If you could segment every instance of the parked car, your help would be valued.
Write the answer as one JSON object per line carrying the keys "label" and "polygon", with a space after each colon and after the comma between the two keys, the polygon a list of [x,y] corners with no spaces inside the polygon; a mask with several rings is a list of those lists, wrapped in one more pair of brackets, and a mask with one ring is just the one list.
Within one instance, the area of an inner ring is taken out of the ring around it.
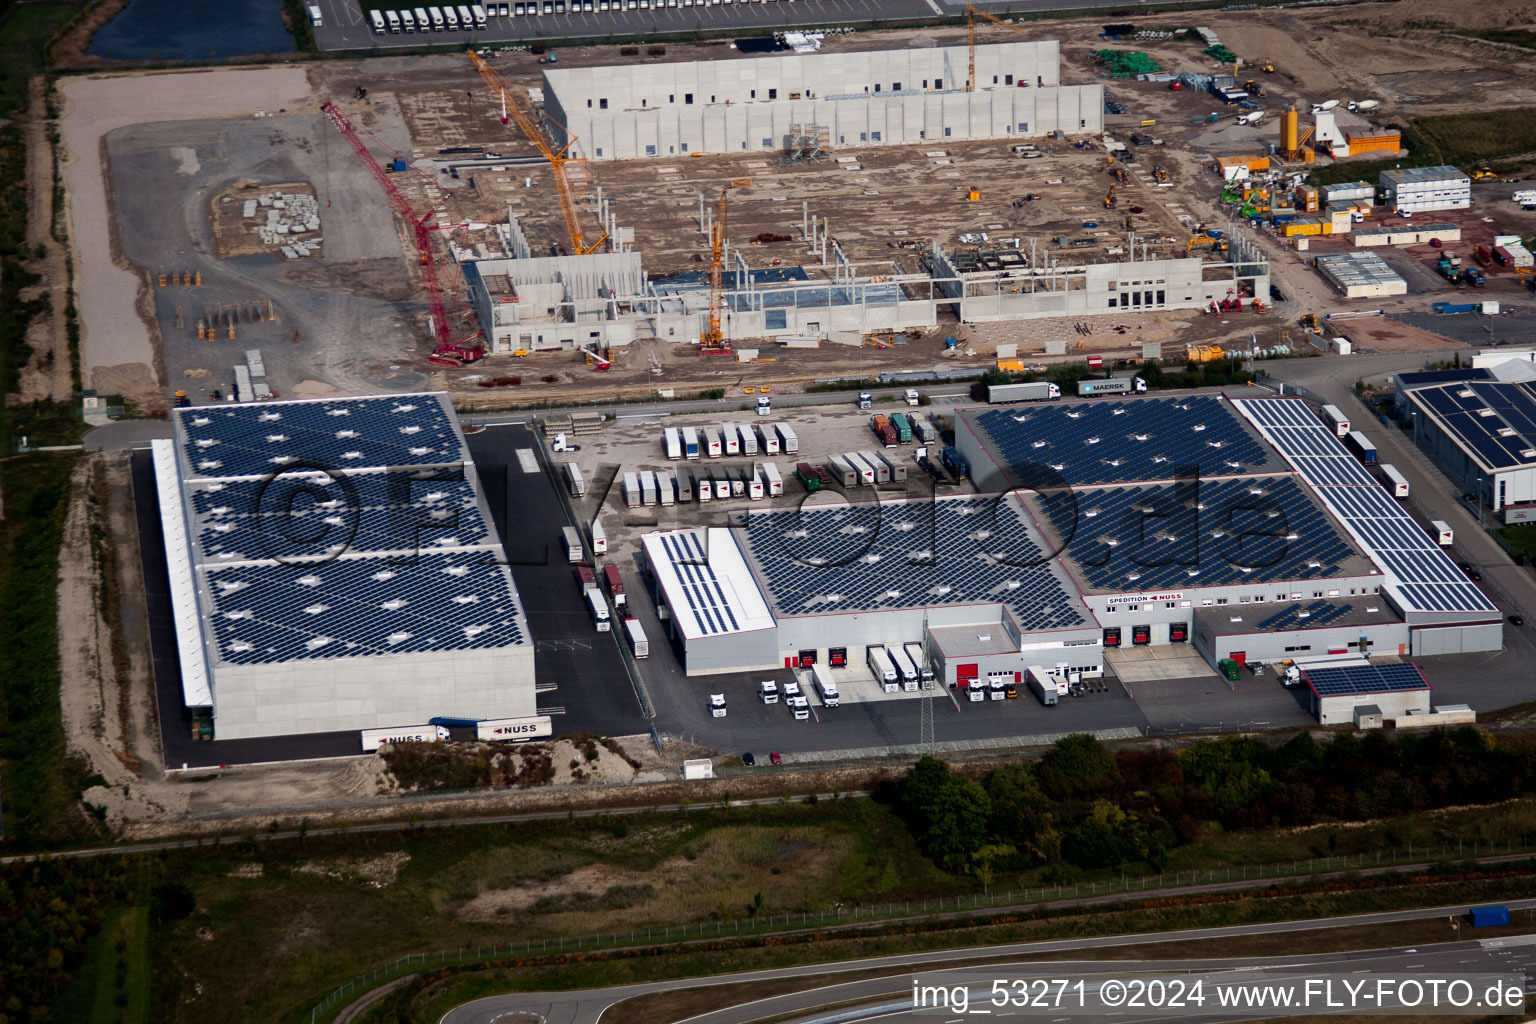
{"label": "parked car", "polygon": [[770,753],[770,762],[774,765],[782,765],[782,758],[779,752],[775,751]]}
{"label": "parked car", "polygon": [[1524,626],[1524,618],[1520,615],[1508,615],[1508,621],[1511,625],[1518,626]]}
{"label": "parked car", "polygon": [[742,761],[745,766],[752,767],[756,764],[754,754],[750,752],[745,752],[742,756]]}

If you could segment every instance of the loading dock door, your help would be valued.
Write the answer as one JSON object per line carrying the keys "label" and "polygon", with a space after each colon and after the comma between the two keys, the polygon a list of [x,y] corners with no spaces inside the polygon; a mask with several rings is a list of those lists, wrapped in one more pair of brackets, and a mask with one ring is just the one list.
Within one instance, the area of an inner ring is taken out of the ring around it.
{"label": "loading dock door", "polygon": [[967,689],[976,684],[979,675],[978,663],[956,665],[956,672],[957,686],[963,689]]}
{"label": "loading dock door", "polygon": [[805,649],[798,652],[798,658],[799,666],[803,668],[808,668],[815,664],[817,660],[817,653],[815,649]]}
{"label": "loading dock door", "polygon": [[1133,645],[1145,645],[1150,644],[1150,625],[1136,625],[1132,627],[1133,633]]}
{"label": "loading dock door", "polygon": [[844,647],[829,648],[829,665],[832,667],[846,667],[847,663],[847,649]]}
{"label": "loading dock door", "polygon": [[1188,636],[1188,628],[1187,624],[1181,623],[1172,623],[1170,626],[1170,642],[1187,642]]}
{"label": "loading dock door", "polygon": [[1246,666],[1246,653],[1241,651],[1233,651],[1230,656],[1232,660],[1241,666]]}
{"label": "loading dock door", "polygon": [[1103,644],[1106,647],[1119,647],[1121,643],[1121,631],[1119,627],[1111,627],[1104,629]]}

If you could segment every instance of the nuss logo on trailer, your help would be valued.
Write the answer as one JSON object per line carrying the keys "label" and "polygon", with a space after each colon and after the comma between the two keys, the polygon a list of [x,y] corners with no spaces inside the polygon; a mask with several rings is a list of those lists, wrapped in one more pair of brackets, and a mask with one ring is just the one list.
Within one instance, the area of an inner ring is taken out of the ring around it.
{"label": "nuss logo on trailer", "polygon": [[479,740],[520,742],[532,739],[552,736],[552,720],[548,715],[536,717],[487,720],[476,723],[477,737]]}

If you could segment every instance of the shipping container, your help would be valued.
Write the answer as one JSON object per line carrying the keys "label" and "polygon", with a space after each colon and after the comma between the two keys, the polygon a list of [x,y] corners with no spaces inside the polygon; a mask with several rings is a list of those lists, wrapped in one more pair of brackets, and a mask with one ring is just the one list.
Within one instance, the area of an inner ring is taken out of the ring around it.
{"label": "shipping container", "polygon": [[1380,464],[1379,469],[1388,486],[1396,498],[1407,498],[1410,492],[1408,480],[1390,464]]}
{"label": "shipping container", "polygon": [[873,451],[861,450],[857,454],[861,460],[874,471],[874,485],[890,483],[891,476],[889,463],[882,456]]}
{"label": "shipping container", "polygon": [[681,433],[682,447],[682,455],[689,460],[697,460],[700,456],[699,439],[697,430],[693,426],[682,427]]}
{"label": "shipping container", "polygon": [[1336,436],[1342,439],[1348,435],[1351,429],[1350,422],[1346,415],[1339,409],[1332,405],[1324,405],[1321,410],[1320,416],[1323,422],[1333,430]]}
{"label": "shipping container", "polygon": [[682,458],[682,444],[679,430],[674,427],[665,427],[663,437],[663,447],[666,459],[675,461]]}
{"label": "shipping container", "polygon": [[566,463],[565,468],[568,485],[571,495],[578,498],[583,497],[586,492],[585,482],[578,466],[573,463]]}
{"label": "shipping container", "polygon": [[899,692],[901,681],[896,669],[883,646],[879,645],[870,645],[866,651],[866,662],[877,684],[881,685],[884,692],[889,693]]}
{"label": "shipping container", "polygon": [[1508,926],[1510,922],[1510,914],[1506,905],[1491,905],[1470,908],[1468,914],[1472,927]]}
{"label": "shipping container", "polygon": [[798,453],[799,447],[797,435],[790,425],[786,423],[775,424],[775,428],[780,440],[782,454],[790,455]]}
{"label": "shipping container", "polygon": [[583,550],[579,534],[573,527],[567,526],[562,528],[562,540],[570,563],[574,564],[583,561]]}
{"label": "shipping container", "polygon": [[623,476],[623,497],[626,508],[635,508],[641,505],[642,498],[638,475],[633,472],[626,472]]}
{"label": "shipping container", "polygon": [[1344,439],[1346,447],[1350,449],[1365,465],[1375,465],[1377,461],[1377,450],[1373,443],[1360,430],[1350,430]]}
{"label": "shipping container", "polygon": [[742,456],[751,457],[756,456],[758,452],[758,445],[755,430],[749,425],[742,424],[736,426],[740,441],[740,448]]}
{"label": "shipping container", "polygon": [[1079,381],[1077,387],[1079,397],[1095,397],[1107,395],[1120,395],[1145,392],[1148,390],[1146,382],[1139,376],[1132,377],[1087,379]]}
{"label": "shipping container", "polygon": [[589,523],[589,533],[594,554],[598,555],[607,554],[607,543],[606,532],[599,520],[595,519]]}
{"label": "shipping container", "polygon": [[520,742],[552,736],[552,719],[548,716],[534,716],[523,718],[489,719],[476,722],[477,739],[489,742]]}
{"label": "shipping container", "polygon": [[723,454],[727,456],[738,456],[741,452],[740,439],[734,424],[723,424],[718,428],[723,444]]}
{"label": "shipping container", "polygon": [[366,753],[377,752],[383,745],[414,742],[431,743],[445,737],[447,730],[429,724],[424,725],[360,730],[361,749]]}
{"label": "shipping container", "polygon": [[722,455],[721,436],[715,428],[706,426],[701,431],[703,442],[703,454],[709,458],[717,458]]}
{"label": "shipping container", "polygon": [[1430,521],[1430,531],[1439,546],[1451,546],[1454,542],[1454,535],[1451,527],[1443,521]]}
{"label": "shipping container", "polygon": [[923,644],[916,642],[908,642],[901,647],[918,672],[921,685],[924,689],[931,688],[935,679],[934,671],[925,654]]}
{"label": "shipping container", "polygon": [[772,425],[763,424],[759,427],[761,440],[761,448],[764,454],[771,455],[780,454],[781,449],[779,436],[776,429]]}
{"label": "shipping container", "polygon": [[596,631],[601,632],[611,632],[611,619],[609,609],[600,592],[596,590],[588,590],[585,595]]}
{"label": "shipping container", "polygon": [[634,658],[639,659],[648,657],[648,639],[639,620],[634,618],[629,618],[624,620],[626,634],[630,643]]}
{"label": "shipping container", "polygon": [[859,475],[844,457],[840,455],[832,455],[827,460],[826,469],[834,479],[834,482],[844,488],[850,488],[858,485]]}
{"label": "shipping container", "polygon": [[799,463],[796,467],[795,474],[802,487],[809,493],[818,491],[820,487],[820,477],[815,468],[806,463]]}
{"label": "shipping container", "polygon": [[762,468],[766,487],[766,496],[770,498],[779,497],[783,495],[783,479],[775,463],[764,463]]}
{"label": "shipping container", "polygon": [[938,436],[937,430],[931,422],[923,417],[913,415],[909,417],[916,439],[925,444],[934,442]]}
{"label": "shipping container", "polygon": [[639,480],[642,506],[656,506],[658,501],[656,479],[655,472],[648,470],[642,470],[639,475]]}
{"label": "shipping container", "polygon": [[896,429],[899,443],[911,443],[913,439],[913,433],[910,423],[904,414],[898,412],[892,414],[889,418],[890,425]]}

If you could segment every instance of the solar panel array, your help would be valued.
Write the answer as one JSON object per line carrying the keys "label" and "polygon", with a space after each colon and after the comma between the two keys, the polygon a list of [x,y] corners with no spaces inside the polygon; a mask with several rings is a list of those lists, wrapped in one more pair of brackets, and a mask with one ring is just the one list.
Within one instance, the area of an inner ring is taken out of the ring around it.
{"label": "solar panel array", "polygon": [[1302,401],[1294,399],[1244,399],[1233,402],[1292,465],[1344,527],[1380,566],[1406,612],[1466,613],[1496,617],[1499,612],[1393,498],[1358,465],[1332,432],[1317,420]]}
{"label": "solar panel array", "polygon": [[1152,484],[1136,487],[1096,488],[1076,493],[1076,502],[1054,495],[1038,503],[1057,535],[1068,540],[1066,552],[1080,578],[1099,591],[1159,590],[1321,578],[1339,574],[1356,552],[1291,476],[1203,481],[1195,484]]}
{"label": "solar panel array", "polygon": [[423,556],[399,564],[384,555],[342,559],[320,567],[298,568],[272,562],[223,567],[209,574],[213,630],[224,661],[242,664],[262,664],[298,660],[503,647],[527,641],[513,591],[502,583],[504,571],[486,551]]}
{"label": "solar panel array", "polygon": [[1292,604],[1256,624],[1256,629],[1266,631],[1279,631],[1300,628],[1315,628],[1327,625],[1348,614],[1354,606],[1348,604],[1334,604],[1327,601],[1316,601],[1308,605]]}
{"label": "solar panel array", "polygon": [[396,466],[452,464],[467,461],[468,456],[442,395],[411,395],[200,406],[175,410],[183,455],[189,477],[264,476],[301,463],[309,463],[339,471]]}
{"label": "solar panel array", "polygon": [[430,480],[439,470],[347,474],[286,474],[271,481],[243,479],[194,485],[190,490],[202,560],[223,564],[247,560],[271,559],[292,562],[329,560],[347,551],[411,552],[473,547],[494,541],[477,505],[475,486],[467,480]]}
{"label": "solar panel array", "polygon": [[1269,454],[1220,396],[1196,396],[1023,405],[994,408],[966,414],[993,455],[1018,481],[1035,481],[1045,472],[1054,473],[1071,485],[1169,480],[1195,468],[1205,477],[1247,474],[1273,469]]}
{"label": "solar panel array", "polygon": [[178,443],[184,460],[182,492],[190,528],[200,610],[210,625],[220,662],[240,664],[505,647],[530,641],[501,545],[485,514],[472,473],[464,480],[467,452],[444,395],[425,394],[197,407],[177,410]]}
{"label": "solar panel array", "polygon": [[741,629],[732,601],[710,562],[702,531],[677,531],[659,536],[659,542],[670,558],[685,600],[698,624],[700,635],[712,635],[735,632]]}
{"label": "solar panel array", "polygon": [[1429,684],[1417,666],[1410,663],[1378,664],[1331,667],[1303,668],[1303,674],[1319,697],[1361,695],[1429,689]]}
{"label": "solar panel array", "polygon": [[1463,445],[1489,471],[1536,465],[1536,390],[1527,383],[1468,382],[1415,389],[1409,399],[1424,409]]}
{"label": "solar panel array", "polygon": [[847,504],[751,514],[743,537],[778,612],[784,616],[891,611],[931,606],[995,603],[1008,606],[1023,631],[1075,628],[1093,623],[1079,597],[1070,592],[1014,499],[948,498],[936,501]]}

